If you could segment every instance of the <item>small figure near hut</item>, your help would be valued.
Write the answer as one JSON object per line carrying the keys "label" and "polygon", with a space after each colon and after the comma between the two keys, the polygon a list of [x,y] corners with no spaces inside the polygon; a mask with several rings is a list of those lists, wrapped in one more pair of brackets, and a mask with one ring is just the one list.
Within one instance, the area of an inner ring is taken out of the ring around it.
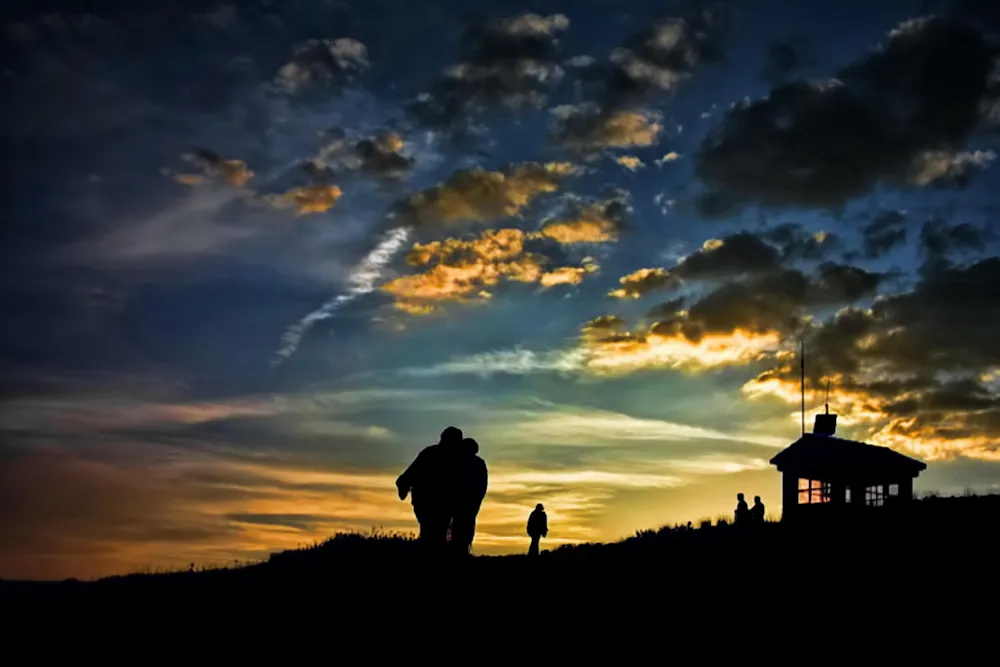
{"label": "small figure near hut", "polygon": [[755,526],[762,526],[765,522],[765,506],[762,502],[760,496],[754,496],[755,505],[750,510],[752,522]]}
{"label": "small figure near hut", "polygon": [[547,517],[543,505],[540,502],[531,513],[527,525],[527,533],[531,538],[531,542],[528,553],[529,556],[538,556],[540,549],[540,538],[548,535]]}
{"label": "small figure near hut", "polygon": [[738,503],[735,512],[734,522],[736,526],[746,526],[750,524],[752,520],[748,504],[746,503],[744,493],[738,493],[737,496]]}

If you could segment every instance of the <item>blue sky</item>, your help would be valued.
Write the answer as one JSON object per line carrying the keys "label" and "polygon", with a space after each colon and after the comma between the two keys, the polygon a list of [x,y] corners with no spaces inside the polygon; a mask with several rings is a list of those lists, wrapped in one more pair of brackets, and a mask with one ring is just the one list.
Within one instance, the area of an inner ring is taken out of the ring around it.
{"label": "blue sky", "polygon": [[346,529],[412,530],[410,507],[394,498],[394,476],[449,423],[479,440],[493,480],[476,541],[477,552],[520,551],[526,515],[537,501],[549,508],[553,544],[618,538],[640,528],[729,513],[736,491],[760,495],[779,514],[778,475],[766,460],[798,435],[796,343],[804,337],[810,352],[808,410],[820,410],[827,381],[843,432],[930,461],[917,487],[948,492],[996,489],[1000,406],[996,385],[998,324],[995,155],[1000,117],[999,17],[988,2],[845,2],[822,10],[782,0],[718,3],[502,2],[362,3],[315,1],[291,3],[173,3],[169,9],[138,8],[131,3],[15,3],[4,10],[4,100],[0,130],[8,187],[3,203],[0,359],[4,492],[0,512],[0,577],[64,577],[254,558]]}

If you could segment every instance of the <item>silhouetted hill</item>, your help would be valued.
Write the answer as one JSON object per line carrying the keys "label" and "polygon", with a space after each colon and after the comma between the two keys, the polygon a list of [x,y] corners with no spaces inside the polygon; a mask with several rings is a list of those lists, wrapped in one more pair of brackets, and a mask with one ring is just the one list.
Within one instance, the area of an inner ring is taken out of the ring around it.
{"label": "silhouetted hill", "polygon": [[314,547],[274,554],[268,562],[238,569],[117,577],[90,583],[3,583],[3,608],[14,609],[22,631],[9,635],[44,650],[72,647],[76,655],[123,653],[199,656],[221,653],[231,659],[276,657],[283,662],[295,651],[337,660],[360,655],[379,659],[413,647],[419,654],[455,651],[464,662],[509,647],[530,654],[534,640],[545,653],[582,654],[596,660],[648,652],[651,658],[683,660],[718,652],[789,654],[810,662],[836,654],[865,655],[888,651],[913,663],[934,654],[962,654],[990,649],[995,623],[992,610],[998,589],[993,561],[1000,516],[1000,496],[922,499],[909,511],[860,522],[797,527],[775,523],[746,531],[727,525],[645,531],[621,542],[558,548],[531,560],[524,556],[480,557],[458,562],[427,561],[415,543],[405,538],[341,535]]}

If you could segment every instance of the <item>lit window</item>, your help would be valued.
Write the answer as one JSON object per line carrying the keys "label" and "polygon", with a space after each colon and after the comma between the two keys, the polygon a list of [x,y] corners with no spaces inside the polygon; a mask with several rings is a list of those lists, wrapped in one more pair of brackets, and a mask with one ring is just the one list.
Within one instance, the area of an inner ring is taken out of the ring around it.
{"label": "lit window", "polygon": [[899,484],[890,484],[889,486],[888,495],[891,497],[895,497],[899,495]]}
{"label": "lit window", "polygon": [[850,504],[851,500],[851,489],[848,487],[845,492],[845,502]]}
{"label": "lit window", "polygon": [[865,494],[865,503],[867,506],[878,507],[883,506],[885,501],[884,486],[880,485],[875,486],[866,487]]}
{"label": "lit window", "polygon": [[815,480],[799,479],[798,486],[798,504],[817,504],[830,502],[831,498],[831,483]]}

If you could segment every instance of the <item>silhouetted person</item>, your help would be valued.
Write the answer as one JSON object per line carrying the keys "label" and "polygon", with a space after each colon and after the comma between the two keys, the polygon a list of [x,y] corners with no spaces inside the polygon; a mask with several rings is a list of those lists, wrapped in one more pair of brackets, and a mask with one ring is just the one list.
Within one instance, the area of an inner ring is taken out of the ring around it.
{"label": "silhouetted person", "polygon": [[750,509],[752,523],[757,526],[765,524],[765,507],[761,500],[760,496],[754,496],[755,505]]}
{"label": "silhouetted person", "polygon": [[529,517],[527,525],[527,533],[531,538],[531,542],[528,553],[529,556],[538,556],[540,548],[540,539],[547,535],[548,530],[547,521],[547,516],[541,503],[539,503],[532,512]]}
{"label": "silhouetted person", "polygon": [[410,494],[415,515],[420,527],[420,540],[427,546],[438,548],[445,546],[451,516],[449,484],[453,476],[454,462],[460,452],[463,434],[460,429],[450,426],[443,431],[438,444],[425,447],[396,481],[399,497],[402,501]]}
{"label": "silhouetted person", "polygon": [[745,497],[743,493],[738,493],[737,496],[738,501],[735,513],[735,520],[734,522],[736,526],[745,526],[749,524],[751,520],[750,510],[745,500]]}
{"label": "silhouetted person", "polygon": [[488,471],[484,460],[478,456],[479,446],[473,438],[465,438],[461,444],[461,449],[452,472],[454,476],[453,481],[450,514],[452,518],[451,531],[451,540],[454,551],[461,555],[467,555],[474,539],[476,519],[487,491],[488,481]]}

